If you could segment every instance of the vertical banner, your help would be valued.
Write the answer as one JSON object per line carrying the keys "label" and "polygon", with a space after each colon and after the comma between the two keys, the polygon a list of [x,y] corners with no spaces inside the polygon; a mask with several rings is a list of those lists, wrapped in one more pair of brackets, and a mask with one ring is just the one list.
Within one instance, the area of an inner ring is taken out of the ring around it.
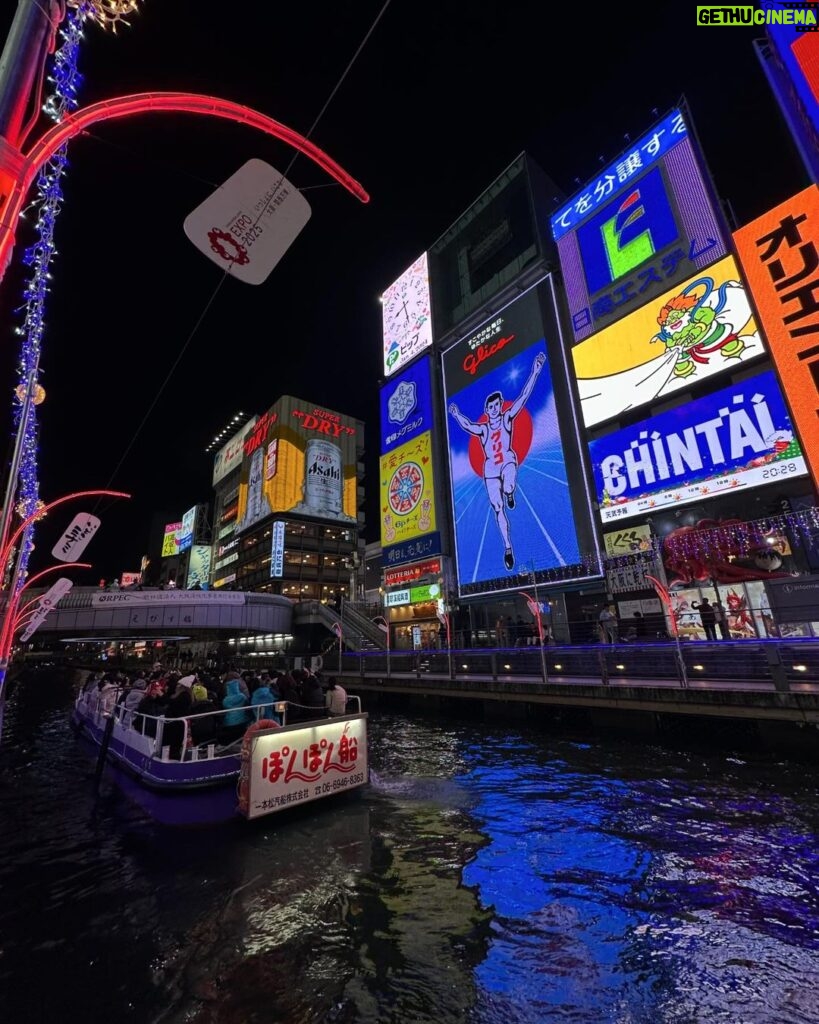
{"label": "vertical banner", "polygon": [[796,428],[815,483],[819,483],[819,248],[819,188],[814,184],[737,231],[734,236],[738,254],[767,336],[772,356],[790,406]]}

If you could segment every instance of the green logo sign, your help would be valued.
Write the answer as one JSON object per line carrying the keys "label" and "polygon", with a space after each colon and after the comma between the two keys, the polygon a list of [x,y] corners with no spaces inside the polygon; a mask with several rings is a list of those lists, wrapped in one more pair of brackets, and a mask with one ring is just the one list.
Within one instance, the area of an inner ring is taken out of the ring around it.
{"label": "green logo sign", "polygon": [[441,588],[439,584],[430,584],[411,588],[410,591],[410,603],[414,604],[434,600],[441,596]]}
{"label": "green logo sign", "polygon": [[817,26],[817,9],[807,1],[803,3],[794,2],[786,9],[762,9],[749,5],[723,6],[697,6],[697,25],[742,26],[781,25],[804,25],[808,30],[810,26]]}

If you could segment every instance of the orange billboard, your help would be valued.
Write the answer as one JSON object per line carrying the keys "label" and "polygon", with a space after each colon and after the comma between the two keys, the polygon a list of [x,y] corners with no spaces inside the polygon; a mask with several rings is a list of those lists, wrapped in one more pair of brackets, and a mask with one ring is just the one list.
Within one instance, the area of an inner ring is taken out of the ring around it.
{"label": "orange billboard", "polygon": [[791,410],[793,424],[801,438],[803,451],[815,482],[819,481],[819,186],[811,186],[734,233],[736,249]]}

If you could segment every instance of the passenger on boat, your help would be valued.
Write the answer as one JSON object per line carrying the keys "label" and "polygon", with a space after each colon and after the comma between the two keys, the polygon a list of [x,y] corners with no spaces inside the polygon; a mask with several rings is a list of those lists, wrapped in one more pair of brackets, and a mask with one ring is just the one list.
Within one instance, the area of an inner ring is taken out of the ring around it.
{"label": "passenger on boat", "polygon": [[[163,715],[167,706],[166,689],[164,681],[160,679],[150,683],[142,700],[137,706],[136,715],[133,721],[133,728],[138,729],[149,736],[156,736],[156,718]],[[142,716],[149,716],[144,718],[144,729]]]}
{"label": "passenger on boat", "polygon": [[310,720],[326,717],[327,712],[324,692],[319,681],[316,676],[306,670],[302,670],[301,701],[302,707],[300,716],[305,720]]}
{"label": "passenger on boat", "polygon": [[113,673],[107,673],[103,675],[98,684],[98,696],[100,711],[105,714],[109,713],[114,709],[120,689],[115,676]]}
{"label": "passenger on boat", "polygon": [[226,694],[222,702],[222,707],[228,711],[224,716],[219,738],[222,744],[228,744],[241,737],[251,720],[251,713],[247,710],[248,698],[241,690],[239,677],[235,677],[228,680],[226,684]]}
{"label": "passenger on boat", "polygon": [[92,671],[87,677],[82,687],[82,693],[87,695],[98,689],[98,678],[96,673]]}
{"label": "passenger on boat", "polygon": [[146,695],[148,683],[144,678],[138,677],[132,681],[131,685],[125,694],[123,702],[125,712],[123,715],[123,724],[127,725],[132,721],[135,712]]}
{"label": "passenger on boat", "polygon": [[249,701],[250,696],[250,692],[246,684],[237,668],[231,668],[225,673],[224,680],[224,693],[226,697],[230,691],[228,689],[230,682],[235,680],[238,684],[240,690]]}
{"label": "passenger on boat", "polygon": [[346,713],[347,697],[347,692],[337,681],[335,677],[330,677],[327,684],[326,702],[329,715],[342,715]]}
{"label": "passenger on boat", "polygon": [[193,701],[191,690],[197,679],[193,674],[179,678],[173,694],[169,701],[165,710],[166,719],[175,721],[166,721],[163,731],[163,746],[169,746],[169,757],[174,760],[180,760],[183,756],[182,746],[185,734],[184,724],[177,720],[183,718],[191,712]]}
{"label": "passenger on boat", "polygon": [[273,705],[278,699],[278,694],[273,691],[269,686],[261,685],[254,690],[251,700],[251,704],[255,709],[253,713],[255,722],[264,719],[273,719],[281,725],[281,719],[280,715],[276,713],[274,706],[261,707],[261,705]]}
{"label": "passenger on boat", "polygon": [[218,710],[218,706],[212,694],[200,683],[196,683],[191,689],[193,701],[189,723],[192,745],[197,746],[216,742],[222,716],[215,714]]}

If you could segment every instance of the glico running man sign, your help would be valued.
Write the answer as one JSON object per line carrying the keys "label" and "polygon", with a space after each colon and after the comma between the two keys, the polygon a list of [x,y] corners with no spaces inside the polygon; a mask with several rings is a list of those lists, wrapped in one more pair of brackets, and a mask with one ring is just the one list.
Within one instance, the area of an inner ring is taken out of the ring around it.
{"label": "glico running man sign", "polygon": [[570,411],[559,417],[538,292],[534,288],[500,312],[490,321],[449,349],[443,356],[453,506],[459,586],[461,594],[504,590],[519,585],[514,575],[532,570],[561,569],[563,580],[585,575],[579,564],[583,547],[577,532],[588,519],[588,504],[573,501],[573,476],[566,463],[576,469],[579,460],[566,455],[565,440],[572,435],[574,423]]}

